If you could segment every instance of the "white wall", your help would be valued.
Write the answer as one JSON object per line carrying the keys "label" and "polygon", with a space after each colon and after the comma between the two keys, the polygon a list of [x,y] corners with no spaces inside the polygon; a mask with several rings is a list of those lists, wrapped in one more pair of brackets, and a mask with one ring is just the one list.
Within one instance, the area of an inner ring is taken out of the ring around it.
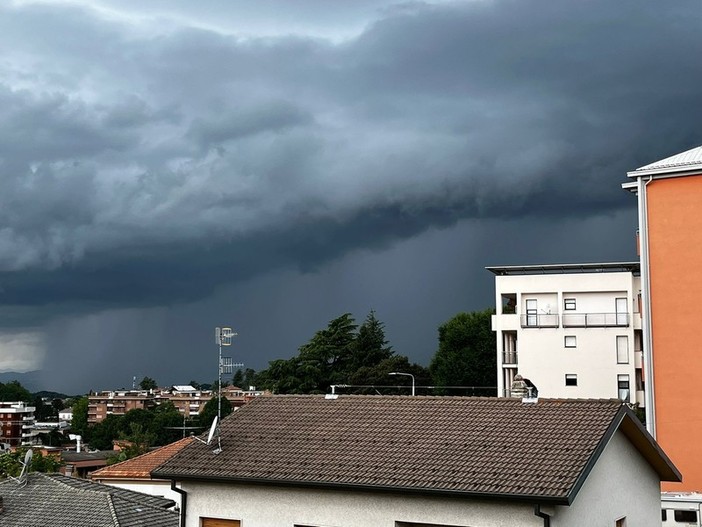
{"label": "white wall", "polygon": [[457,526],[484,527],[543,527],[543,520],[533,515],[533,508],[530,504],[519,505],[500,502],[471,501],[456,499],[438,499],[409,495],[274,487],[183,483],[183,489],[188,492],[187,527],[200,527],[199,517],[210,517],[241,520],[244,527],[292,527],[295,523],[323,527],[395,527],[395,521],[418,522],[428,522]]}
{"label": "white wall", "polygon": [[112,486],[155,496],[158,496],[173,500],[179,508],[181,504],[181,495],[171,490],[170,485],[170,481],[147,480],[141,481],[133,480],[129,481],[123,480],[115,480],[94,478],[93,481]]}
{"label": "white wall", "polygon": [[616,519],[626,517],[626,527],[659,527],[661,523],[660,483],[656,473],[621,432],[617,432],[610,441],[572,505],[567,508],[559,508],[551,527],[614,527]]}

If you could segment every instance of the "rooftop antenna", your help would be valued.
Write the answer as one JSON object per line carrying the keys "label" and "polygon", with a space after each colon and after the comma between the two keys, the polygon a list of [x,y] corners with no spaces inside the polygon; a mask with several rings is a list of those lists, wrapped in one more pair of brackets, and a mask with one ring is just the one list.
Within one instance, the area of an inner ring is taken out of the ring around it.
{"label": "rooftop antenna", "polygon": [[33,453],[32,449],[30,447],[25,454],[24,461],[19,461],[23,466],[20,474],[18,478],[9,477],[14,481],[21,487],[27,486],[28,476],[28,472],[31,464]]}
{"label": "rooftop antenna", "polygon": [[215,327],[216,342],[218,346],[219,355],[218,366],[218,410],[217,417],[214,421],[210,431],[208,445],[215,433],[217,437],[218,447],[213,452],[218,455],[222,450],[219,429],[219,424],[221,421],[222,373],[233,373],[233,366],[232,357],[222,357],[222,346],[231,346],[233,337],[238,334],[228,327]]}

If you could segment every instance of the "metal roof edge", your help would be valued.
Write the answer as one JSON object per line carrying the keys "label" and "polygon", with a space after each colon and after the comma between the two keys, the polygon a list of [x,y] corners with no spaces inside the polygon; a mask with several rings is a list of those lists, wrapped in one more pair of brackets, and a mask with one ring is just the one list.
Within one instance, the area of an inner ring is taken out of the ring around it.
{"label": "metal roof edge", "polygon": [[607,270],[622,269],[631,271],[640,269],[640,261],[631,261],[627,262],[605,262],[558,264],[538,264],[518,265],[486,266],[485,269],[496,275],[503,275],[512,272],[521,272],[521,274],[545,274],[549,272],[556,274],[559,272],[572,271],[594,271],[598,269]]}
{"label": "metal roof edge", "polygon": [[694,163],[696,164],[662,166],[650,169],[639,169],[627,172],[627,177],[634,178],[650,176],[657,176],[679,177],[693,175],[702,175],[702,163]]}

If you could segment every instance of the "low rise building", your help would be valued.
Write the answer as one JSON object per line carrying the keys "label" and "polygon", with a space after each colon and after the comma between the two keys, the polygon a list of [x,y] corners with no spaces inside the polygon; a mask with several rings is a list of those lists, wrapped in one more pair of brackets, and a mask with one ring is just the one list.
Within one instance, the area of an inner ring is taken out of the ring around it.
{"label": "low rise building", "polygon": [[177,481],[184,494],[181,523],[185,527],[345,526],[350,527],[481,527],[501,525],[532,527],[591,527],[595,525],[660,527],[660,480],[680,481],[679,472],[625,404],[610,400],[540,400],[530,404],[511,398],[343,396],[261,396],[222,420],[220,442],[193,442],[151,473],[152,477]]}

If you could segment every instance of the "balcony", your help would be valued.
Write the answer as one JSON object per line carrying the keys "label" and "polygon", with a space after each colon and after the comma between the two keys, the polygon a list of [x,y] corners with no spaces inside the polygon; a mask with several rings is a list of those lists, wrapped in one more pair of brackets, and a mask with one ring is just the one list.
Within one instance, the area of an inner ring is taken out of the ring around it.
{"label": "balcony", "polygon": [[559,319],[558,314],[526,314],[520,316],[521,328],[555,328],[559,327]]}
{"label": "balcony", "polygon": [[627,313],[571,313],[562,315],[562,325],[564,328],[569,327],[586,328],[595,327],[628,327],[630,324],[630,315]]}
{"label": "balcony", "polygon": [[634,353],[634,367],[638,369],[643,368],[643,352],[640,350],[635,350]]}
{"label": "balcony", "polygon": [[503,365],[517,365],[517,351],[503,351],[503,362],[502,360]]}

